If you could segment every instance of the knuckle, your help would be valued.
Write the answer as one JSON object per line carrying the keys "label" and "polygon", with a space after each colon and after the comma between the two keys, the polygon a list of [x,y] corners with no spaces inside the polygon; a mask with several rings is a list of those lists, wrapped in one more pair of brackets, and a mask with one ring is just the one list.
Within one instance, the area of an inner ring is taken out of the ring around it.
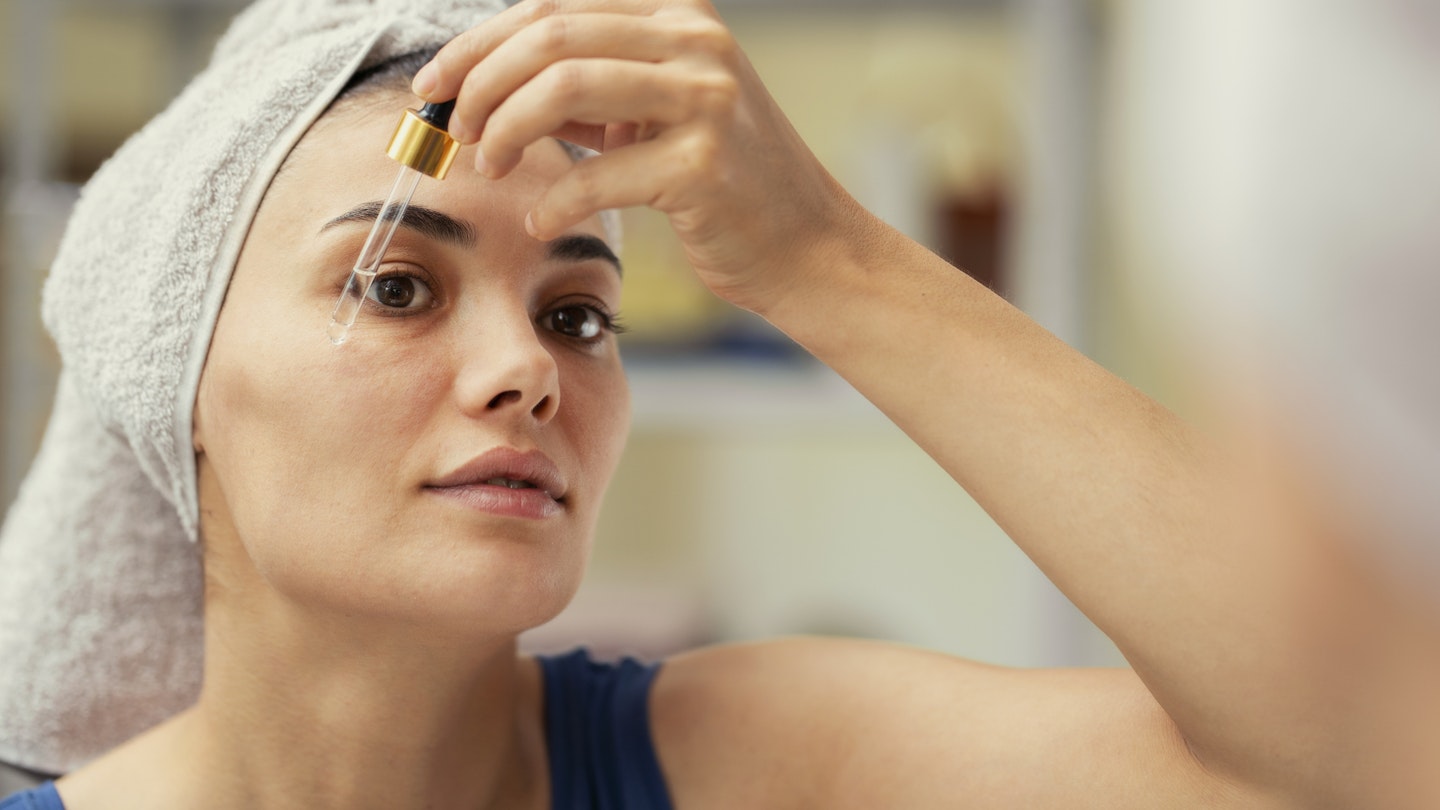
{"label": "knuckle", "polygon": [[572,103],[581,99],[585,92],[585,86],[586,80],[584,71],[574,64],[560,63],[545,69],[550,89],[550,93],[554,100],[561,103]]}
{"label": "knuckle", "polygon": [[718,56],[728,54],[733,47],[733,40],[728,30],[718,22],[707,18],[698,18],[687,22],[680,34],[680,41],[686,51]]}
{"label": "knuckle", "polygon": [[694,88],[693,95],[702,110],[711,114],[723,114],[732,109],[738,101],[740,93],[739,83],[734,76],[724,72],[717,71],[701,77]]}
{"label": "knuckle", "polygon": [[571,33],[568,19],[563,15],[549,17],[537,24],[538,49],[544,53],[555,53],[564,51],[569,42]]}
{"label": "knuckle", "polygon": [[693,165],[698,169],[703,171],[715,166],[719,161],[722,150],[722,142],[710,132],[696,138],[693,147]]}
{"label": "knuckle", "polygon": [[[458,95],[470,102],[466,107],[473,107],[477,99],[484,96],[486,89],[484,79],[478,71],[472,71],[464,76],[460,83]],[[456,112],[469,112],[469,110],[462,108]]]}
{"label": "knuckle", "polygon": [[561,5],[560,0],[530,0],[528,11],[528,19],[532,21],[555,15],[561,12]]}
{"label": "knuckle", "polygon": [[682,179],[688,183],[693,183],[712,173],[720,157],[721,147],[718,139],[705,132],[694,132],[679,142],[679,154],[673,165]]}

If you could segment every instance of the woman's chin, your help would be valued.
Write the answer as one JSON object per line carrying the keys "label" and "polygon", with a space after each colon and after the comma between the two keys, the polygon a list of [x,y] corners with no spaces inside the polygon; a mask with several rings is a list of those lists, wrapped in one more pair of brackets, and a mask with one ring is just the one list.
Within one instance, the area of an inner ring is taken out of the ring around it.
{"label": "woman's chin", "polygon": [[585,555],[566,543],[541,543],[503,539],[481,541],[462,536],[441,543],[399,544],[390,550],[410,549],[365,562],[351,556],[341,564],[290,556],[261,563],[263,577],[293,620],[310,616],[333,628],[335,622],[363,627],[394,626],[401,632],[473,638],[514,635],[549,621],[561,612],[577,592],[585,568]]}

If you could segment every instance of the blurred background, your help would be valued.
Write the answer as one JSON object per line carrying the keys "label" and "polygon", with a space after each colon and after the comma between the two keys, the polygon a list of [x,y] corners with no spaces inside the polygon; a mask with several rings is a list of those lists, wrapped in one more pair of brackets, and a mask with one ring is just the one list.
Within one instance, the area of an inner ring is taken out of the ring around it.
{"label": "blurred background", "polygon": [[[693,280],[661,217],[643,211],[626,213],[626,361],[636,404],[631,442],[603,515],[590,576],[573,607],[526,642],[544,650],[584,642],[599,650],[655,656],[698,643],[798,633],[829,633],[893,639],[1009,666],[1120,663],[1114,648],[1050,586],[969,498],[864,399],[767,327],[718,303]],[[1067,341],[1183,414],[1190,403],[1170,364],[1175,355],[1126,280],[1144,250],[1127,226],[1125,116],[1137,114],[1130,77],[1154,68],[1155,49],[1140,47],[1134,34],[1137,3],[1055,0],[715,0],[775,96],[824,163],[867,207],[1014,301]],[[37,317],[41,284],[79,186],[123,140],[163,106],[203,64],[216,37],[242,3],[226,0],[3,0],[4,82],[0,83],[1,259],[5,294],[0,303],[0,497],[10,502],[44,430],[56,371],[56,355]],[[918,333],[914,351],[935,349]]]}

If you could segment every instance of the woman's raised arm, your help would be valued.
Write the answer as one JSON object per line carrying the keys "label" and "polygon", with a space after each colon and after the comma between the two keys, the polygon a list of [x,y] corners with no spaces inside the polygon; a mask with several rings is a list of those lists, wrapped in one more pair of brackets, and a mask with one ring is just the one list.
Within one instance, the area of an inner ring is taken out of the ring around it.
{"label": "woman's raised arm", "polygon": [[[498,178],[514,166],[526,145],[552,134],[595,148],[602,156],[579,163],[538,201],[529,220],[532,233],[545,240],[601,209],[646,204],[667,214],[700,278],[719,296],[762,315],[848,379],[945,468],[1067,595],[1118,644],[1184,743],[1156,748],[1195,765],[1173,769],[1177,780],[1196,779],[1282,791],[1325,791],[1346,750],[1329,709],[1348,675],[1336,669],[1344,615],[1349,615],[1344,572],[1291,532],[1267,529],[1252,519],[1227,463],[1200,435],[1163,408],[1050,334],[999,297],[864,211],[825,171],[782,115],[711,6],[699,0],[529,0],[449,43],[413,85],[428,100],[459,99],[451,130],[461,141],[481,144],[483,172]],[[1081,701],[1083,678],[1050,693]]]}

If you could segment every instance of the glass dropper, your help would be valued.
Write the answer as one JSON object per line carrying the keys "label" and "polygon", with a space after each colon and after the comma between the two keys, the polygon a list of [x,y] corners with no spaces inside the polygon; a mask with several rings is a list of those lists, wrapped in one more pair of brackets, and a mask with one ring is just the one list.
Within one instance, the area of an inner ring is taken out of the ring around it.
{"label": "glass dropper", "polygon": [[379,213],[333,311],[328,330],[329,340],[339,346],[346,340],[380,267],[395,232],[402,220],[423,174],[443,180],[459,150],[459,144],[451,138],[446,130],[455,101],[425,104],[419,111],[405,110],[386,151],[387,155],[401,164],[397,177]]}

